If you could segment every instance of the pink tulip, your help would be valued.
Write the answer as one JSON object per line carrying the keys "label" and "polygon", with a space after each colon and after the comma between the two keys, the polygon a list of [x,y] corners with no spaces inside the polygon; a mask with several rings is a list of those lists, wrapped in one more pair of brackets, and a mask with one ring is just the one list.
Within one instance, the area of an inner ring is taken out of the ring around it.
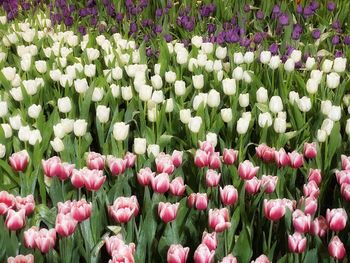
{"label": "pink tulip", "polygon": [[209,165],[209,154],[202,150],[197,150],[195,154],[194,161],[194,162],[197,167],[201,168],[205,167]]}
{"label": "pink tulip", "polygon": [[57,156],[55,156],[46,160],[42,160],[42,165],[44,172],[45,175],[49,177],[57,177],[62,180],[65,180],[70,177],[75,166],[67,163],[62,163],[61,159]]}
{"label": "pink tulip", "polygon": [[300,208],[304,208],[304,213],[308,215],[314,215],[316,212],[318,207],[317,200],[315,197],[311,196],[307,197],[301,197],[299,201],[299,206]]}
{"label": "pink tulip", "polygon": [[182,162],[183,155],[183,151],[174,150],[171,157],[173,165],[177,168],[177,167],[181,166]]}
{"label": "pink tulip", "polygon": [[251,262],[252,263],[270,263],[270,261],[268,257],[265,255],[264,254],[260,255],[257,259],[256,257],[256,260]]}
{"label": "pink tulip", "polygon": [[42,253],[48,253],[50,249],[51,249],[55,246],[56,240],[56,230],[54,229],[49,229],[51,230],[45,229],[39,229],[41,230],[37,232],[37,236],[35,238],[35,242],[36,246],[41,252]]}
{"label": "pink tulip", "polygon": [[350,170],[350,156],[341,155],[341,159],[342,167],[343,170]]}
{"label": "pink tulip", "polygon": [[308,182],[313,181],[319,186],[322,180],[321,171],[322,170],[316,169],[310,169],[309,171],[308,178]]}
{"label": "pink tulip", "polygon": [[117,249],[119,250],[113,250],[112,253],[112,259],[108,262],[111,263],[118,263],[122,262],[127,263],[135,263],[133,254],[135,250],[134,251],[134,246],[129,244],[130,245],[123,244]]}
{"label": "pink tulip", "polygon": [[127,249],[132,255],[135,251],[135,244],[133,243],[126,245],[120,234],[114,236],[108,237],[105,238],[106,247],[108,254],[112,256],[115,252],[120,250]]}
{"label": "pink tulip", "polygon": [[67,214],[71,213],[71,210],[74,204],[75,203],[70,200],[65,201],[67,202],[61,203],[63,202],[58,202],[57,205],[58,215],[59,213],[63,214]]}
{"label": "pink tulip", "polygon": [[218,242],[217,237],[217,236],[216,232],[209,233],[205,231],[202,236],[202,241],[201,243],[206,245],[209,249],[211,251],[215,251],[217,247]]}
{"label": "pink tulip", "polygon": [[206,173],[206,185],[209,187],[215,187],[219,184],[221,176],[222,175],[214,170],[209,169]]}
{"label": "pink tulip", "polygon": [[177,213],[179,205],[179,203],[172,204],[168,202],[167,203],[161,202],[160,202],[158,206],[158,213],[159,217],[163,220],[163,222],[167,223],[172,221],[175,220]]}
{"label": "pink tulip", "polygon": [[149,185],[151,183],[152,179],[153,177],[154,179],[155,173],[148,167],[140,169],[140,170],[137,174],[137,179],[140,185],[145,186]]}
{"label": "pink tulip", "polygon": [[220,263],[238,263],[237,259],[232,254],[228,254],[230,255],[225,256]]}
{"label": "pink tulip", "polygon": [[161,173],[154,177],[151,182],[153,191],[157,192],[158,193],[164,193],[168,191],[170,186],[170,182],[169,175],[166,173]]}
{"label": "pink tulip", "polygon": [[338,260],[342,260],[345,256],[346,254],[346,250],[344,245],[338,236],[334,236],[331,240],[328,246],[328,251],[331,257],[332,257]]}
{"label": "pink tulip", "polygon": [[81,200],[73,202],[73,204],[71,210],[71,214],[73,218],[74,219],[79,222],[81,222],[87,219],[91,216],[92,204],[87,202],[85,199],[81,199]]}
{"label": "pink tulip", "polygon": [[276,176],[267,175],[263,175],[261,181],[261,187],[264,192],[269,194],[275,191],[276,185],[277,185],[278,177]]}
{"label": "pink tulip", "polygon": [[136,157],[137,157],[134,153],[128,152],[127,152],[124,157],[124,159],[126,162],[126,168],[130,168],[134,167],[136,161]]}
{"label": "pink tulip", "polygon": [[350,170],[343,170],[341,171],[336,171],[336,177],[338,184],[342,185],[343,184],[345,183],[350,184]]}
{"label": "pink tulip", "polygon": [[270,200],[264,199],[264,203],[263,207],[265,216],[266,216],[269,220],[276,221],[280,219],[284,216],[285,212],[285,204],[279,199],[272,199]]}
{"label": "pink tulip", "polygon": [[331,231],[337,232],[343,230],[346,226],[347,219],[347,215],[346,211],[342,208],[339,208],[335,209],[331,209],[333,210],[327,209],[326,215],[326,219],[329,227]]}
{"label": "pink tulip", "polygon": [[290,158],[290,166],[295,169],[300,168],[302,165],[303,167],[304,162],[303,155],[298,153],[297,151],[293,151],[292,153],[288,153],[288,154]]}
{"label": "pink tulip", "polygon": [[350,202],[350,184],[346,183],[343,183],[341,186],[341,193],[343,197],[346,201]]}
{"label": "pink tulip", "polygon": [[29,255],[19,255],[15,257],[9,257],[7,261],[7,263],[34,263],[34,256],[31,254],[27,254]]}
{"label": "pink tulip", "polygon": [[186,187],[184,183],[184,181],[182,177],[175,177],[171,182],[169,188],[171,194],[175,196],[182,196],[184,193],[186,189]]}
{"label": "pink tulip", "polygon": [[282,147],[279,151],[275,151],[275,161],[278,167],[284,167],[289,166],[291,162],[290,157]]}
{"label": "pink tulip", "polygon": [[157,156],[155,160],[156,164],[157,173],[163,173],[172,174],[175,168],[174,164],[173,166],[172,158],[171,156],[162,152]]}
{"label": "pink tulip", "polygon": [[307,197],[309,196],[317,198],[319,196],[320,190],[318,186],[315,181],[311,181],[309,182],[303,186],[303,192],[305,197]]}
{"label": "pink tulip", "polygon": [[297,232],[292,235],[289,235],[288,238],[288,246],[290,251],[294,253],[302,253],[305,251],[307,243],[306,237],[304,237],[299,233]]}
{"label": "pink tulip", "polygon": [[127,163],[127,161],[120,158],[117,158],[113,156],[108,156],[107,160],[108,166],[111,172],[112,176],[117,176],[123,174],[125,171]]}
{"label": "pink tulip", "polygon": [[17,172],[23,172],[26,168],[28,164],[29,160],[29,155],[27,151],[25,150],[23,150],[12,154],[9,158],[9,161],[12,168],[14,170]]}
{"label": "pink tulip", "polygon": [[110,216],[117,222],[120,223],[124,223],[129,222],[131,218],[137,216],[139,212],[139,205],[136,196],[133,196],[129,197],[119,197],[114,201],[113,205],[108,207],[108,211]]}
{"label": "pink tulip", "polygon": [[190,248],[186,247],[185,248],[178,244],[172,244],[169,248],[167,254],[167,263],[186,263],[187,257],[188,257],[189,249]]}
{"label": "pink tulip", "polygon": [[311,234],[316,235],[317,235],[320,237],[322,237],[326,235],[328,228],[327,222],[325,218],[322,216],[318,216],[320,217],[315,218],[311,224],[311,228],[310,230]]}
{"label": "pink tulip", "polygon": [[209,155],[209,167],[212,169],[219,169],[221,166],[220,154],[219,152],[215,152]]}
{"label": "pink tulip", "polygon": [[296,231],[300,233],[305,233],[309,232],[311,224],[311,216],[309,215],[303,214],[305,213],[298,209],[297,209],[293,212],[292,217],[293,226],[295,230]]}
{"label": "pink tulip", "polygon": [[261,185],[261,179],[260,181],[257,177],[253,177],[253,179],[245,181],[245,189],[248,193],[253,195],[260,191],[259,190]]}
{"label": "pink tulip", "polygon": [[12,210],[14,209],[9,209],[7,212],[6,220],[5,221],[5,225],[9,230],[14,231],[21,229],[25,224],[25,209],[21,209],[18,211]]}
{"label": "pink tulip", "polygon": [[215,151],[215,148],[212,143],[208,141],[203,141],[205,142],[200,142],[200,150],[204,151],[210,155],[211,154]]}
{"label": "pink tulip", "polygon": [[35,208],[35,201],[33,195],[29,195],[23,198],[19,196],[16,197],[16,209],[19,210],[23,208],[25,211],[26,216],[32,214]]}
{"label": "pink tulip", "polygon": [[237,150],[224,148],[223,155],[223,162],[227,165],[233,165],[236,161],[238,156],[238,152]]}
{"label": "pink tulip", "polygon": [[223,231],[231,226],[231,224],[229,221],[229,213],[227,208],[223,208],[219,209],[215,208],[216,209],[210,209],[209,212],[209,226],[217,232],[223,232]]}
{"label": "pink tulip", "polygon": [[26,248],[30,248],[32,249],[36,248],[36,244],[35,240],[38,235],[38,227],[34,226],[32,226],[32,227],[25,231],[24,232],[24,244]]}
{"label": "pink tulip", "polygon": [[250,180],[254,177],[255,177],[258,171],[259,171],[259,167],[258,166],[254,167],[254,166],[249,160],[245,160],[244,162],[239,164],[238,171],[240,178],[246,180]]}
{"label": "pink tulip", "polygon": [[103,176],[103,171],[99,170],[90,170],[86,167],[79,170],[74,169],[73,172],[71,179],[71,183],[77,188],[85,187],[87,190],[92,191],[96,191],[100,189],[106,178],[106,176]]}
{"label": "pink tulip", "polygon": [[236,188],[232,185],[227,185],[223,188],[220,187],[220,194],[221,202],[225,205],[233,205],[238,199],[238,192]]}
{"label": "pink tulip", "polygon": [[74,219],[70,213],[66,214],[58,214],[56,218],[55,229],[57,233],[64,237],[70,236],[71,235],[75,232],[77,225],[78,222]]}
{"label": "pink tulip", "polygon": [[210,249],[204,244],[200,244],[197,248],[194,253],[194,262],[197,263],[213,263],[214,261],[214,259],[215,251],[210,251]]}
{"label": "pink tulip", "polygon": [[191,208],[195,208],[198,210],[206,210],[208,205],[208,201],[207,194],[205,193],[191,193],[188,198],[187,201],[188,206]]}
{"label": "pink tulip", "polygon": [[317,147],[315,142],[311,143],[304,143],[304,156],[309,159],[312,159],[316,157],[317,155]]}
{"label": "pink tulip", "polygon": [[283,199],[279,199],[279,200],[283,206],[284,205],[287,208],[292,212],[293,212],[296,206],[296,201],[294,200],[292,200],[284,198]]}
{"label": "pink tulip", "polygon": [[15,206],[15,197],[11,194],[10,194],[6,191],[1,191],[0,194],[0,215],[3,215],[7,213],[8,209],[10,209]]}
{"label": "pink tulip", "polygon": [[100,154],[100,153],[93,152],[89,152],[87,155],[86,163],[87,167],[91,170],[103,170],[105,165],[105,161],[106,157],[105,156]]}
{"label": "pink tulip", "polygon": [[259,146],[255,148],[257,157],[261,159],[265,162],[270,162],[274,160],[275,158],[275,149],[270,147],[265,144],[260,144]]}

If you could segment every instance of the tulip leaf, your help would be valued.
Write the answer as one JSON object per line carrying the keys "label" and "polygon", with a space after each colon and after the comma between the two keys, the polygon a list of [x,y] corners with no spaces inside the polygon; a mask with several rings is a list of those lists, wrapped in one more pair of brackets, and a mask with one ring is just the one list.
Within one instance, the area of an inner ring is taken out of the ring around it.
{"label": "tulip leaf", "polygon": [[238,260],[238,262],[245,263],[246,263],[250,262],[251,256],[252,258],[253,252],[251,246],[251,240],[247,228],[244,226],[239,234],[238,240],[237,241],[233,250],[233,253],[237,256]]}

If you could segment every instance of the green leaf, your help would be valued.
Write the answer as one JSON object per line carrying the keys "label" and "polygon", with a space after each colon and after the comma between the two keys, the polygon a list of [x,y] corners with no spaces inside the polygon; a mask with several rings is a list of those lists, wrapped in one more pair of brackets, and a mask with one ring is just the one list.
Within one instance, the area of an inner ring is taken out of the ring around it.
{"label": "green leaf", "polygon": [[248,230],[246,227],[243,227],[241,233],[240,231],[239,237],[233,251],[234,253],[238,258],[240,263],[249,263],[253,253],[251,246],[251,242]]}

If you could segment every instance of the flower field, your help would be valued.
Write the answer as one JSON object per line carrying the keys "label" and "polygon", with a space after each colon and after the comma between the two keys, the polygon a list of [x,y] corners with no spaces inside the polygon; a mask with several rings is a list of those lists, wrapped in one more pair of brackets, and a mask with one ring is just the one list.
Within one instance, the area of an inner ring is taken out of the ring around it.
{"label": "flower field", "polygon": [[239,1],[219,0],[209,1],[89,0],[77,1],[65,0],[45,1],[0,0],[0,262],[62,262],[211,263],[215,262],[230,263],[350,262],[350,226],[348,222],[350,195],[350,76],[348,60],[350,53],[350,1]]}

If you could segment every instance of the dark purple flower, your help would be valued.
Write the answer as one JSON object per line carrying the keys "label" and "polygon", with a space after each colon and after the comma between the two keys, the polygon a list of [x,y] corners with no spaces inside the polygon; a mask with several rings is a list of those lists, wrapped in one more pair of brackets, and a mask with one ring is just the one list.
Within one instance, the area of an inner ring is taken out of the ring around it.
{"label": "dark purple flower", "polygon": [[137,30],[137,24],[134,22],[133,21],[130,25],[129,33],[135,33]]}
{"label": "dark purple flower", "polygon": [[339,36],[338,35],[334,35],[332,39],[332,44],[335,45],[339,44],[340,40]]}
{"label": "dark purple flower", "polygon": [[65,16],[64,23],[67,27],[68,26],[72,26],[73,22],[73,18],[70,16],[66,17]]}
{"label": "dark purple flower", "polygon": [[157,8],[155,14],[157,18],[160,18],[161,17],[163,12],[162,9],[158,8],[158,10]]}
{"label": "dark purple flower", "polygon": [[299,4],[298,6],[297,4],[296,11],[298,14],[302,14],[303,13],[303,9],[302,5]]}
{"label": "dark purple flower", "polygon": [[95,26],[96,26],[98,21],[97,18],[98,17],[91,17],[90,21],[90,25]]}
{"label": "dark purple flower", "polygon": [[321,34],[321,31],[318,29],[314,29],[312,32],[312,37],[315,39],[319,39]]}
{"label": "dark purple flower", "polygon": [[273,55],[277,55],[279,51],[278,46],[278,44],[276,43],[272,43],[269,48],[269,50]]}
{"label": "dark purple flower", "polygon": [[336,50],[335,55],[335,57],[343,57],[343,52],[340,50]]}
{"label": "dark purple flower", "polygon": [[28,10],[30,9],[30,3],[25,2],[21,4],[23,5],[22,6],[23,10],[27,11]]}
{"label": "dark purple flower", "polygon": [[154,28],[154,33],[158,34],[162,32],[162,30],[163,30],[161,25],[156,25]]}
{"label": "dark purple flower", "polygon": [[256,14],[256,18],[259,20],[263,20],[264,19],[264,15],[263,11],[259,10],[258,10]]}
{"label": "dark purple flower", "polygon": [[167,3],[166,7],[169,9],[173,7],[173,4],[171,0],[168,0]]}
{"label": "dark purple flower", "polygon": [[250,6],[247,4],[245,4],[243,9],[245,13],[246,11],[246,13],[250,12]]}
{"label": "dark purple flower", "polygon": [[279,23],[283,26],[285,26],[289,24],[289,18],[287,14],[285,13],[281,13],[281,15],[279,17]]}
{"label": "dark purple flower", "polygon": [[117,12],[116,17],[117,22],[121,22],[123,19],[123,13],[118,13]]}
{"label": "dark purple flower", "polygon": [[214,24],[208,24],[207,27],[208,33],[211,34],[215,32],[216,30],[216,25]]}
{"label": "dark purple flower", "polygon": [[239,42],[240,44],[240,46],[247,47],[249,47],[251,42],[250,39],[246,38],[241,38]]}
{"label": "dark purple flower", "polygon": [[335,3],[331,1],[332,2],[328,2],[327,5],[327,7],[328,11],[332,11],[331,12],[335,10],[336,8],[336,3]]}
{"label": "dark purple flower", "polygon": [[300,69],[302,66],[302,61],[299,61],[295,63],[295,67],[296,69]]}
{"label": "dark purple flower", "polygon": [[303,14],[305,18],[307,18],[313,15],[313,11],[314,12],[310,6],[306,6],[304,9]]}
{"label": "dark purple flower", "polygon": [[346,45],[350,45],[350,36],[345,36],[344,39],[344,44]]}
{"label": "dark purple flower", "polygon": [[279,5],[275,5],[273,8],[272,13],[272,18],[277,18],[279,15],[281,11],[280,6]]}
{"label": "dark purple flower", "polygon": [[86,28],[85,27],[81,25],[80,27],[79,25],[78,31],[79,31],[81,35],[85,35],[86,33]]}
{"label": "dark purple flower", "polygon": [[261,32],[257,32],[257,34],[256,32],[253,38],[254,43],[259,44],[263,41],[263,34]]}
{"label": "dark purple flower", "polygon": [[150,57],[153,55],[153,52],[151,48],[149,46],[146,50],[146,54],[149,58]]}
{"label": "dark purple flower", "polygon": [[310,5],[310,9],[311,7],[312,11],[317,11],[315,10],[319,9],[320,4],[315,0],[313,0]]}
{"label": "dark purple flower", "polygon": [[169,43],[170,42],[173,40],[172,36],[169,34],[165,34],[164,37],[165,41]]}

